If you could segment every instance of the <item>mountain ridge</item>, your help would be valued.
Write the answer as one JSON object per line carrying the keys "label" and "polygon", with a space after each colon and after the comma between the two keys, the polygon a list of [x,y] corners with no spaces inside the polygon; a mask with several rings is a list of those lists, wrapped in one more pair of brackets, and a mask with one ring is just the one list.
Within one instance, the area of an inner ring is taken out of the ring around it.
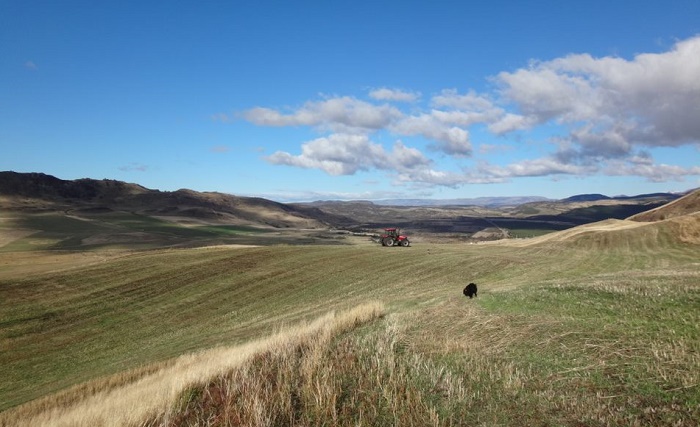
{"label": "mountain ridge", "polygon": [[87,178],[72,180],[64,180],[42,173],[21,173],[6,171],[0,173],[0,195],[2,203],[5,208],[36,211],[61,209],[65,210],[122,211],[174,218],[180,217],[191,218],[214,223],[233,223],[281,228],[295,227],[300,228],[327,228],[329,223],[338,219],[313,207],[298,207],[255,197],[244,197],[215,192],[202,192],[186,189],[167,191],[149,189],[138,184],[108,179],[98,180]]}
{"label": "mountain ridge", "polygon": [[416,234],[453,234],[457,236],[472,235],[480,230],[491,227],[546,229],[561,229],[608,218],[622,219],[663,205],[682,196],[669,193],[654,193],[643,195],[610,197],[600,194],[582,194],[559,200],[553,200],[537,196],[501,197],[485,197],[470,199],[395,199],[389,205],[387,200],[321,201],[302,203],[282,203],[259,197],[246,197],[223,193],[181,189],[173,191],[152,190],[138,184],[109,179],[98,180],[89,178],[64,180],[42,173],[22,173],[6,171],[0,173],[0,205],[4,208],[38,213],[52,211],[75,215],[96,215],[114,212],[143,215],[188,226],[194,224],[235,225],[282,229],[343,229],[357,231],[380,229],[387,226],[397,226]]}

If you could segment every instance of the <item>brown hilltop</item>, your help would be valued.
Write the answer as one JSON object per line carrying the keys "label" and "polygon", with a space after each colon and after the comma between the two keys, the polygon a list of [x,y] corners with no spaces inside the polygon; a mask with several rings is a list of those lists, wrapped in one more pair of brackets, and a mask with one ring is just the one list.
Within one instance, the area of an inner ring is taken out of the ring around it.
{"label": "brown hilltop", "polygon": [[700,188],[693,191],[678,199],[656,208],[632,216],[627,219],[642,222],[654,222],[700,212]]}
{"label": "brown hilltop", "polygon": [[675,200],[653,209],[622,219],[611,218],[604,220],[585,224],[530,239],[504,240],[495,243],[517,246],[545,245],[597,249],[608,249],[612,248],[628,250],[632,248],[651,251],[688,244],[695,245],[700,244],[700,189],[696,189]]}

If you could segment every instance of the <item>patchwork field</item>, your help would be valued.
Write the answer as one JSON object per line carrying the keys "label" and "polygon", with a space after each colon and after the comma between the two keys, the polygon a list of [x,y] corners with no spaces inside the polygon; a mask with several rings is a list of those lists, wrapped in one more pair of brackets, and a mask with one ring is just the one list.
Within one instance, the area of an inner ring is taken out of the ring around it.
{"label": "patchwork field", "polygon": [[[490,244],[451,244],[415,243],[410,248],[387,248],[350,235],[336,245],[276,245],[245,247],[180,248],[133,251],[112,247],[78,251],[42,251],[26,249],[28,236],[21,233],[0,254],[0,412],[0,425],[513,425],[695,425],[700,416],[700,218],[697,214],[654,223],[607,221],[530,239]],[[468,282],[479,283],[479,297],[469,300],[460,293]],[[50,240],[50,233],[35,237]]]}

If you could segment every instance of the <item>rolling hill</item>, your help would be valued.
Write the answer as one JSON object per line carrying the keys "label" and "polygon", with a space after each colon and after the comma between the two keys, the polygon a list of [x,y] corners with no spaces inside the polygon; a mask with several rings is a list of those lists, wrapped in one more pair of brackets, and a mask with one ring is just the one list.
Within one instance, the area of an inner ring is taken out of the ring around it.
{"label": "rolling hill", "polygon": [[[248,247],[176,247],[145,251],[101,251],[92,246],[71,246],[71,251],[37,251],[31,240],[52,239],[50,232],[32,232],[24,252],[11,244],[0,251],[0,364],[5,371],[0,387],[0,426],[367,425],[668,425],[693,426],[700,415],[700,330],[700,268],[700,213],[681,200],[677,202],[687,213],[652,222],[612,219],[585,224],[539,237],[477,244],[430,242],[403,249],[385,248],[357,237],[341,245],[275,245]],[[57,233],[91,236],[134,221],[151,234],[173,232],[132,203],[130,194],[160,196],[138,186],[112,189],[106,204],[84,187],[55,190],[53,183],[39,199],[17,194],[9,198],[45,228],[52,220]],[[186,215],[192,235],[178,234],[184,243],[210,229]],[[465,299],[460,291],[470,280],[479,284],[479,298]],[[74,206],[72,200],[79,199],[82,211],[67,214],[56,206]],[[184,192],[176,197],[202,197]],[[128,240],[124,248],[140,248]],[[227,203],[213,198],[213,207]],[[112,182],[92,184],[120,187]],[[24,226],[39,226],[25,219]]]}
{"label": "rolling hill", "polygon": [[282,228],[323,228],[329,225],[325,222],[335,220],[331,216],[312,208],[296,207],[261,198],[243,197],[214,192],[200,192],[184,189],[171,192],[148,189],[140,185],[105,179],[101,180],[88,179],[62,180],[46,174],[32,173],[0,172],[0,201],[5,209],[37,211],[64,210],[79,213],[94,214],[118,211],[165,218],[174,222],[191,222],[259,226]]}
{"label": "rolling hill", "polygon": [[536,198],[500,198],[496,205],[491,199],[463,199],[450,201],[475,205],[435,205],[438,201],[407,206],[388,205],[367,201],[323,201],[308,203],[280,203],[265,199],[183,189],[171,192],[148,189],[141,185],[106,179],[64,180],[41,173],[0,172],[0,205],[3,209],[3,220],[0,224],[0,250],[115,248],[145,248],[234,244],[315,243],[337,244],[346,243],[342,233],[335,233],[335,228],[369,235],[389,226],[400,227],[414,242],[443,241],[479,241],[515,237],[531,237],[611,218],[620,219],[658,207],[679,197],[673,194],[652,194],[628,197],[609,197],[598,194],[580,195],[557,201],[549,200],[531,201]]}
{"label": "rolling hill", "polygon": [[342,219],[314,208],[288,205],[261,198],[243,197],[213,192],[200,192],[184,189],[171,192],[148,189],[140,185],[111,180],[95,180],[91,179],[65,180],[39,173],[0,172],[0,205],[2,209],[0,225],[0,249],[9,251],[47,249],[147,248],[228,244],[251,244],[335,242],[332,235],[318,235]]}
{"label": "rolling hill", "polygon": [[557,244],[573,247],[596,249],[603,247],[615,248],[624,247],[637,247],[640,251],[647,247],[652,251],[658,250],[661,243],[665,242],[672,245],[683,244],[700,245],[700,190],[695,190],[679,198],[654,209],[637,214],[625,219],[617,219],[613,218],[589,223],[534,238],[511,242],[513,245],[523,246],[547,244]]}
{"label": "rolling hill", "polygon": [[644,222],[657,221],[676,217],[699,212],[700,210],[700,189],[697,189],[674,201],[656,208],[632,216],[628,219],[635,221],[640,221]]}
{"label": "rolling hill", "polygon": [[[697,213],[652,223],[616,220],[584,225],[540,238],[495,242],[491,244],[430,244],[402,251],[359,242],[355,245],[324,247],[316,245],[162,250],[105,256],[101,262],[56,271],[30,274],[6,272],[0,276],[0,333],[8,351],[0,353],[0,361],[8,373],[0,387],[0,426],[200,425],[212,420],[233,425],[267,425],[261,413],[280,425],[354,425],[360,417],[367,425],[693,425],[698,415],[700,362],[697,358],[700,291],[699,242],[686,240],[677,225],[698,229]],[[341,330],[323,332],[319,325],[335,328],[334,311],[341,313],[372,301],[384,302],[369,318],[350,317]],[[479,298],[467,300],[460,293],[467,280],[479,283]],[[302,334],[289,334],[281,325],[298,325]]]}

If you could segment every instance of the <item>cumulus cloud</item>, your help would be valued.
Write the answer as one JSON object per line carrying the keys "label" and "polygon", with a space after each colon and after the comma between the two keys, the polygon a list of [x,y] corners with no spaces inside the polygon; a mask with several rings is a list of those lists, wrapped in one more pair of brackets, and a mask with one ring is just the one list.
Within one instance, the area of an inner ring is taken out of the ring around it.
{"label": "cumulus cloud", "polygon": [[374,99],[384,101],[411,102],[413,102],[420,98],[421,94],[418,92],[405,91],[397,89],[380,88],[370,91],[369,96]]}
{"label": "cumulus cloud", "polygon": [[[550,61],[532,63],[529,68],[499,73],[495,80],[499,86],[501,95],[514,104],[524,118],[521,129],[552,120],[572,127],[572,140],[583,147],[582,153],[595,154],[595,147],[609,151],[608,144],[619,148],[622,144],[651,146],[676,146],[700,140],[700,78],[700,36],[677,43],[669,52],[637,55],[631,60],[615,57],[595,58],[587,54],[571,55]],[[581,123],[585,124],[583,130],[575,127]]]}
{"label": "cumulus cloud", "polygon": [[[270,163],[322,170],[331,175],[347,175],[367,170],[383,170],[392,173],[397,182],[429,186],[457,186],[472,183],[502,182],[522,177],[612,175],[634,175],[657,181],[680,179],[700,174],[698,167],[683,167],[656,163],[649,151],[657,147],[675,147],[700,141],[700,41],[700,36],[678,42],[666,52],[640,54],[628,59],[610,56],[597,58],[587,54],[573,54],[545,61],[533,61],[525,67],[499,73],[491,78],[493,91],[482,93],[470,90],[445,89],[422,101],[420,92],[384,87],[369,91],[367,101],[346,95],[305,102],[299,108],[279,109],[256,107],[240,113],[238,117],[260,126],[305,126],[328,135],[301,144],[301,154],[279,151],[266,158]],[[476,156],[478,167],[460,172],[443,171],[423,152],[400,141],[389,147],[372,141],[372,135],[380,132],[396,137],[419,137],[426,140],[425,147],[454,158],[457,162]],[[524,142],[538,148],[527,152],[538,153],[536,158],[521,158],[503,166],[492,165],[486,158],[501,155],[512,156]],[[508,141],[506,152],[488,140],[477,140],[480,150],[475,154],[471,141],[487,133]],[[221,114],[212,117],[220,121],[231,121],[231,115]]]}
{"label": "cumulus cloud", "polygon": [[358,132],[375,131],[385,127],[403,115],[397,108],[386,104],[376,105],[350,97],[339,97],[318,101],[308,102],[295,111],[285,114],[273,109],[260,107],[254,108],[245,112],[242,116],[253,124],[264,126],[315,126],[335,132]]}
{"label": "cumulus cloud", "polygon": [[436,170],[431,168],[421,168],[402,172],[397,175],[397,182],[403,184],[410,184],[414,186],[441,186],[455,188],[461,185],[465,184],[466,180],[464,175],[452,172]]}
{"label": "cumulus cloud", "polygon": [[590,176],[601,173],[608,176],[635,176],[645,178],[651,182],[682,181],[689,177],[700,175],[700,166],[686,167],[663,164],[656,164],[651,156],[645,152],[641,152],[626,159],[610,159],[598,162],[588,162],[577,164],[571,163],[556,156],[552,156],[515,162],[506,166],[496,166],[484,162],[472,173],[470,182],[474,182],[479,178],[486,182],[505,182],[516,178],[533,177]]}
{"label": "cumulus cloud", "polygon": [[646,178],[650,182],[684,181],[687,177],[700,175],[700,166],[686,167],[664,164],[655,164],[649,161],[639,161],[639,158],[635,157],[629,161],[615,161],[608,163],[605,169],[606,174],[612,176],[637,176]]}
{"label": "cumulus cloud", "polygon": [[448,107],[459,110],[466,111],[484,111],[496,108],[493,102],[488,97],[478,94],[472,90],[465,94],[461,94],[455,89],[444,89],[440,94],[433,96],[431,101],[434,107]]}
{"label": "cumulus cloud", "polygon": [[396,142],[391,152],[387,152],[382,145],[372,142],[366,135],[344,134],[333,134],[329,136],[316,139],[303,144],[301,148],[301,154],[295,156],[287,152],[279,151],[267,157],[267,161],[271,163],[307,168],[320,169],[331,175],[353,175],[358,171],[376,169],[401,171],[426,165],[431,162],[417,150],[406,147],[400,142]]}
{"label": "cumulus cloud", "polygon": [[555,158],[551,157],[544,157],[544,158],[525,160],[513,163],[504,167],[485,164],[480,165],[479,171],[482,176],[503,179],[509,179],[519,177],[538,177],[554,175],[589,175],[598,171],[598,166],[594,165],[576,165],[562,162]]}
{"label": "cumulus cloud", "polygon": [[[428,114],[409,115],[402,112],[396,107],[386,104],[377,105],[350,97],[338,97],[320,101],[308,102],[298,109],[285,114],[275,109],[259,107],[244,112],[243,117],[250,122],[262,126],[309,126],[341,134],[367,134],[383,130],[388,130],[398,135],[407,136],[422,136],[434,142],[432,147],[449,155],[460,156],[470,156],[472,151],[468,131],[459,125],[476,123],[484,119],[477,117],[467,118],[468,112],[446,112],[435,110]],[[383,89],[380,95],[374,94],[387,100],[390,96],[407,93]],[[217,115],[217,120],[223,120]]]}
{"label": "cumulus cloud", "polygon": [[517,130],[528,129],[532,127],[535,124],[533,119],[522,115],[510,113],[506,113],[488,124],[488,129],[495,134],[500,135],[506,134]]}
{"label": "cumulus cloud", "polygon": [[401,135],[421,135],[430,140],[435,141],[434,147],[439,151],[456,156],[469,156],[472,152],[472,147],[469,137],[468,131],[456,126],[450,126],[449,123],[442,121],[433,114],[423,114],[415,116],[408,116],[391,126],[392,131]]}
{"label": "cumulus cloud", "polygon": [[496,105],[489,97],[470,91],[464,95],[453,89],[443,91],[431,99],[431,103],[434,108],[431,113],[435,118],[442,122],[462,126],[470,126],[479,123],[491,123],[500,120],[506,113],[504,109]]}

